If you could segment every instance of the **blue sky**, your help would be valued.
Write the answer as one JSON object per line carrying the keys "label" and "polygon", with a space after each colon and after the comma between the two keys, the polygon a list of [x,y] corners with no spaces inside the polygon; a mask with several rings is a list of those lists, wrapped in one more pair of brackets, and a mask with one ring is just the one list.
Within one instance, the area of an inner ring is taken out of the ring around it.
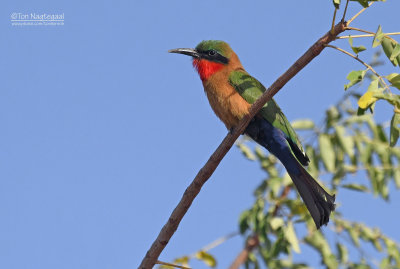
{"label": "blue sky", "polygon": [[[168,48],[193,47],[204,38],[226,40],[238,54],[246,70],[268,86],[281,74],[319,37],[328,30],[333,12],[331,1],[252,1],[247,3],[236,1],[18,1],[5,0],[0,3],[1,17],[0,112],[0,268],[16,269],[31,268],[49,269],[92,268],[136,268],[191,180],[226,134],[225,128],[210,109],[199,79],[187,57],[167,54]],[[245,160],[237,149],[233,148],[204,187],[160,258],[165,261],[193,252],[217,238],[237,229],[237,220],[240,213],[253,202],[252,191],[264,177],[257,164]],[[319,121],[327,107],[340,98],[347,73],[351,70],[363,68],[359,63],[333,50],[326,50],[287,85],[275,98],[289,119],[308,118]],[[337,198],[346,217],[380,227],[388,235],[400,241],[397,222],[391,217],[400,207],[400,193],[393,189],[390,204],[351,192],[344,192]],[[397,18],[400,2],[389,0],[384,4],[378,3],[355,21],[353,26],[375,31],[380,23],[385,32],[399,31]],[[15,12],[30,13],[65,14],[65,24],[61,26],[11,26],[10,15]],[[242,239],[238,237],[212,251],[218,259],[220,269],[228,266],[242,247]],[[390,108],[378,103],[376,117],[380,120],[390,120]],[[352,1],[348,14],[356,13],[361,7]],[[394,72],[393,66],[387,65],[378,69],[384,72]],[[371,39],[354,42],[370,46]],[[204,268],[202,264],[194,262],[195,268]],[[309,252],[305,251],[303,260],[309,259]],[[372,55],[365,53],[364,59],[369,60]],[[347,46],[346,41],[336,44]]]}

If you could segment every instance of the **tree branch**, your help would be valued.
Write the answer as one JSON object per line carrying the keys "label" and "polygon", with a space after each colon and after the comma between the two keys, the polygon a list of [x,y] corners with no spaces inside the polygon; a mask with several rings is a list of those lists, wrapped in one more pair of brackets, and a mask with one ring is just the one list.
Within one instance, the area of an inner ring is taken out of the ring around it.
{"label": "tree branch", "polygon": [[283,190],[279,198],[279,202],[276,205],[273,212],[273,216],[276,216],[281,206],[282,200],[284,200],[288,195],[291,189],[291,187],[290,186],[286,186]]}
{"label": "tree branch", "polygon": [[155,240],[150,248],[147,252],[139,267],[141,269],[151,269],[154,265],[162,251],[168,243],[170,239],[177,229],[180,222],[188,210],[193,201],[200,191],[201,188],[213,173],[223,158],[232,146],[236,140],[244,131],[250,121],[261,108],[291,79],[311,61],[322,52],[326,45],[335,39],[337,35],[345,31],[346,23],[341,21],[334,28],[333,34],[329,31],[308,49],[284,74],[279,77],[269,88],[251,107],[248,115],[242,118],[240,122],[232,132],[229,132],[222,142],[206,163],[200,170],[192,182],[186,190],[177,206]]}
{"label": "tree branch", "polygon": [[230,269],[239,269],[240,267],[248,258],[249,253],[253,251],[253,249],[257,247],[259,244],[259,240],[257,235],[252,235],[254,236],[249,237],[246,243],[246,245],[244,249],[240,252],[229,268]]}

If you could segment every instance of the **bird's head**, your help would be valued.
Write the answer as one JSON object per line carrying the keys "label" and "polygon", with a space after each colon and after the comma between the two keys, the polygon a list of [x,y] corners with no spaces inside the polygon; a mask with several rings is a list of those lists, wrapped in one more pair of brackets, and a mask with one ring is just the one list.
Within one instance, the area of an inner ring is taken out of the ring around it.
{"label": "bird's head", "polygon": [[198,72],[202,81],[206,81],[210,76],[219,71],[230,63],[230,59],[233,54],[233,52],[229,45],[226,42],[217,40],[207,40],[201,42],[197,45],[195,49],[189,48],[181,48],[169,50],[170,53],[177,53],[192,56],[193,58],[193,65]]}

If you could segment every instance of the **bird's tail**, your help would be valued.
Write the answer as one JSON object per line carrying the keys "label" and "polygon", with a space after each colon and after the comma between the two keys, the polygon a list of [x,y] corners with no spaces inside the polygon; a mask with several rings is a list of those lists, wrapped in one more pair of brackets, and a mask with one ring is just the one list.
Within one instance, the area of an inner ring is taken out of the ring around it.
{"label": "bird's tail", "polygon": [[295,156],[292,151],[284,133],[279,129],[275,128],[271,123],[264,119],[256,116],[250,123],[246,129],[246,133],[257,142],[268,150],[278,158],[285,167],[289,174],[305,204],[313,219],[318,229],[323,225],[328,223],[330,214],[335,208],[335,197],[328,194],[304,168]]}
{"label": "bird's tail", "polygon": [[298,167],[293,171],[293,169],[287,170],[290,176],[306,206],[312,217],[318,229],[323,225],[325,225],[328,223],[330,214],[335,208],[335,195],[331,195],[327,193],[309,173],[304,169],[300,163],[296,162]]}

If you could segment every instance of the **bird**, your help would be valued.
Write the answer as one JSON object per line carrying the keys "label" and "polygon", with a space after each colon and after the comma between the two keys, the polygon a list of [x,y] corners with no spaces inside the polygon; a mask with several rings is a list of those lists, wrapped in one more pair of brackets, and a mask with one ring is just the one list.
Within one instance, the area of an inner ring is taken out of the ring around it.
{"label": "bird", "polygon": [[[245,71],[237,55],[232,49],[228,43],[218,40],[204,40],[194,48],[186,48],[170,49],[168,53],[176,53],[191,56],[193,65],[200,77],[207,97],[212,108],[215,113],[225,125],[228,130],[232,130],[244,116],[248,114],[251,106],[267,89],[255,78]],[[297,135],[290,123],[274,99],[270,99],[254,117],[246,128],[244,133],[277,157],[286,169],[318,229],[323,225],[327,225],[331,212],[335,210],[335,195],[330,195],[304,168],[311,161],[305,152]]]}

